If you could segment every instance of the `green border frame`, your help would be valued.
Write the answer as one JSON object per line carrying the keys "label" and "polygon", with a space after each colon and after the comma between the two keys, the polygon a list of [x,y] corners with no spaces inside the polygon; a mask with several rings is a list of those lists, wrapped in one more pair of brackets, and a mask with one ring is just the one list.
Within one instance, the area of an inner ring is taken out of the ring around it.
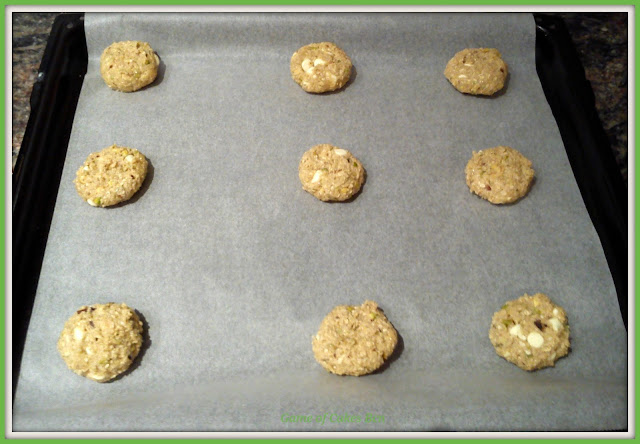
{"label": "green border frame", "polygon": [[[134,4],[121,0],[91,0],[85,1],[65,0],[58,2],[51,0],[28,0],[10,1],[2,0],[0,16],[2,51],[0,78],[4,87],[0,93],[4,106],[0,113],[5,123],[6,91],[7,79],[5,75],[7,57],[5,40],[7,11],[7,6],[58,6],[62,7],[77,6],[146,6],[150,5],[183,7],[196,6],[386,6],[394,7],[413,6],[439,6],[446,7],[469,6],[499,6],[519,8],[549,6],[556,8],[567,6],[599,6],[603,7],[624,6],[634,7],[634,69],[634,95],[629,106],[633,106],[635,127],[628,132],[634,135],[634,160],[633,164],[634,172],[631,176],[634,180],[633,186],[634,194],[631,204],[634,239],[629,245],[633,250],[633,262],[639,242],[636,235],[635,222],[640,214],[636,203],[640,185],[634,174],[640,166],[640,159],[635,157],[636,151],[635,129],[640,121],[640,117],[636,112],[640,96],[635,81],[640,71],[640,63],[635,55],[635,50],[640,47],[640,18],[635,10],[640,1],[566,0],[561,3],[551,0],[514,1],[498,0],[489,1],[473,0],[452,0],[447,2],[428,0],[401,0],[397,3],[386,0],[247,0],[238,1],[208,0],[189,0],[181,5],[175,0],[136,0]],[[0,187],[2,191],[0,198],[4,217],[0,221],[0,229],[5,234],[0,240],[0,248],[3,252],[0,262],[4,271],[0,277],[2,288],[3,302],[0,306],[2,329],[2,368],[0,372],[4,382],[6,378],[6,320],[5,316],[6,292],[6,240],[8,235],[6,222],[7,212],[6,204],[7,186],[6,152],[0,159],[0,164],[5,175]],[[635,339],[634,360],[637,365],[638,347],[638,334],[635,328],[635,322],[640,312],[640,307],[635,304],[635,310],[629,311],[634,321],[627,324],[634,329],[633,335]],[[309,437],[320,442],[329,442],[348,443],[368,441],[372,438],[314,438],[311,432]],[[4,401],[0,407],[2,415],[3,427],[2,441],[8,440],[5,420],[7,388],[3,383],[2,393]],[[412,441],[428,442],[458,442],[473,438],[458,439],[453,432],[451,438],[412,438]],[[108,437],[103,440],[124,443],[155,440],[160,438],[114,438]],[[257,438],[230,438],[216,439],[216,441],[235,444],[255,441]],[[88,438],[58,438],[21,439],[20,442],[35,442],[45,439],[72,439],[76,442],[89,442]],[[380,433],[375,437],[386,441],[399,439],[392,433]],[[299,442],[304,439],[295,436],[291,438],[270,438],[292,442]],[[588,440],[593,443],[612,442],[613,438]],[[637,377],[634,375],[635,400],[638,399]],[[168,439],[190,439],[168,433]],[[549,439],[533,435],[527,439],[536,441]],[[631,290],[635,301],[636,292],[634,275]],[[640,414],[636,408],[635,413],[635,425],[639,424]],[[633,271],[636,275],[640,270],[640,264],[634,263]],[[501,438],[491,437],[495,439],[505,439],[512,442],[518,439],[511,436]],[[4,126],[3,135],[5,140],[10,129]],[[478,438],[488,438],[480,433]],[[581,438],[570,438],[573,441]]]}
{"label": "green border frame", "polygon": [[[2,366],[0,373],[4,383],[6,374],[6,353],[5,349],[6,329],[5,315],[6,293],[6,269],[5,258],[7,253],[6,244],[6,234],[0,239],[0,249],[2,253],[0,261],[3,271],[0,278],[2,299],[2,304],[0,304],[0,311],[2,330],[2,342],[0,346],[2,350],[2,354],[1,358]],[[6,13],[5,8],[1,8],[0,15],[2,34],[1,40],[2,44],[2,52],[3,56],[0,62],[0,77],[2,85],[6,85],[5,72],[6,66],[5,43],[5,21]],[[2,206],[3,217],[0,222],[0,230],[3,234],[6,233],[6,198],[7,194],[5,188],[7,179],[3,174],[3,179],[1,185],[0,202]],[[1,102],[5,105],[0,113],[3,122],[5,122],[5,117],[6,95],[5,88],[2,88],[0,95]],[[6,162],[4,154],[0,160],[2,171],[6,173]],[[4,424],[5,412],[5,403],[3,402],[0,408]],[[6,385],[3,383],[2,392],[3,399],[6,399],[7,394]],[[3,140],[6,140],[7,130],[6,126],[2,132]]]}
{"label": "green border frame", "polygon": [[190,0],[180,3],[176,0],[137,0],[130,2],[123,0],[63,0],[59,2],[52,0],[22,0],[10,1],[2,0],[2,6],[136,6],[158,5],[182,7],[195,6],[272,6],[276,7],[293,5],[298,6],[387,6],[391,7],[414,6],[440,6],[444,7],[467,6],[480,6],[487,7],[496,6],[525,8],[530,7],[551,6],[555,8],[569,6],[599,6],[604,8],[614,6],[637,6],[638,0],[631,1],[611,0],[565,0],[560,3],[553,0],[517,0],[513,1],[505,0],[492,0],[488,1],[478,0],[399,0],[395,2],[388,0],[240,0],[236,1],[222,0]]}

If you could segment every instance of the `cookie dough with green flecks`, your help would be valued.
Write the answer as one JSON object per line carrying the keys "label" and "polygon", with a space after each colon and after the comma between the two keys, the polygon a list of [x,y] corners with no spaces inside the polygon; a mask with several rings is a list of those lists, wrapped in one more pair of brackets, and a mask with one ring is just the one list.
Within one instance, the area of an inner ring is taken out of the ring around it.
{"label": "cookie dough with green flecks", "polygon": [[76,373],[89,379],[99,382],[105,382],[114,378],[128,369],[140,351],[143,341],[143,324],[135,312],[125,304],[108,303],[81,307],[65,324],[57,343],[57,349],[69,368]]}
{"label": "cookie dough with green flecks", "polygon": [[485,95],[490,96],[501,90],[504,86],[508,73],[508,66],[501,57],[500,53],[497,49],[489,48],[469,48],[456,53],[446,66],[444,75],[457,90],[463,93],[475,95]]}
{"label": "cookie dough with green flecks", "polygon": [[74,182],[77,192],[89,205],[97,207],[105,207],[114,205],[130,199],[140,188],[146,177],[148,169],[148,162],[144,155],[135,149],[113,145],[99,152],[90,154],[82,166],[78,169]]}
{"label": "cookie dough with green flecks", "polygon": [[159,59],[157,55],[148,43],[139,41],[122,41],[113,43],[104,50],[100,59],[100,71],[104,81],[112,89],[123,92],[134,92],[152,83],[157,77],[159,63]]}
{"label": "cookie dough with green flecks", "polygon": [[350,199],[360,190],[365,178],[365,171],[362,163],[347,150],[327,144],[321,144],[313,147],[304,153],[299,164],[298,173],[304,190],[310,193],[320,200],[325,201],[344,201]]}
{"label": "cookie dough with green flecks", "polygon": [[511,147],[500,146],[471,153],[472,157],[465,168],[466,182],[471,192],[494,204],[502,204],[513,203],[526,195],[529,191],[533,182],[535,173],[532,167],[532,162],[519,152]]}
{"label": "cookie dough with green flecks", "polygon": [[493,316],[489,333],[489,338],[499,356],[527,371],[531,371],[555,365],[556,361],[570,353],[570,331],[567,316],[565,310],[551,301],[549,297],[540,293],[531,296],[526,294],[519,298],[508,302],[499,310]]}
{"label": "cookie dough with green flecks", "polygon": [[337,90],[346,85],[350,78],[352,67],[351,60],[344,51],[331,42],[321,42],[307,45],[300,48],[291,56],[290,69],[293,80],[301,86],[304,91],[311,93],[322,93]]}
{"label": "cookie dough with green flecks", "polygon": [[398,342],[398,334],[393,326],[375,302],[366,301],[360,306],[341,305],[334,308],[323,320],[316,335],[312,339],[312,348],[315,358],[327,371],[339,375],[348,375],[359,376],[371,373],[380,368],[393,352]]}

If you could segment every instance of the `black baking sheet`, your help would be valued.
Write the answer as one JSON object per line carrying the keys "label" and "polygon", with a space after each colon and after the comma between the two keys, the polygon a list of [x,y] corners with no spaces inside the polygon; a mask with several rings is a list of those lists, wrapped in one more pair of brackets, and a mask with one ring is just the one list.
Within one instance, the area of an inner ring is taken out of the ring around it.
{"label": "black baking sheet", "polygon": [[20,150],[12,176],[12,279],[12,381],[14,394],[25,339],[37,286],[44,252],[61,176],[76,107],[87,66],[88,59],[84,29],[84,14],[60,14],[55,20],[32,92],[30,103],[31,111]]}

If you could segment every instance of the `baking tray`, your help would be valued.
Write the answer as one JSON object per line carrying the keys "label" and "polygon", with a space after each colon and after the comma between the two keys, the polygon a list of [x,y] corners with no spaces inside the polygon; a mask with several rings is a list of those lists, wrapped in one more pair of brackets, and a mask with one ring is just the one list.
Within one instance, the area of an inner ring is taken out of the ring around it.
{"label": "baking tray", "polygon": [[537,26],[536,43],[536,66],[545,95],[558,125],[572,169],[591,219],[599,235],[617,291],[618,299],[625,327],[627,326],[628,272],[628,217],[627,212],[628,192],[614,158],[608,139],[597,114],[593,91],[585,76],[584,70],[562,18],[541,14],[534,14]]}
{"label": "baking tray", "polygon": [[31,110],[20,150],[12,176],[12,246],[12,369],[14,394],[26,334],[35,296],[48,234],[66,154],[75,111],[87,67],[88,59],[82,14],[61,14],[55,19],[30,99]]}
{"label": "baking tray", "polygon": [[[74,113],[87,63],[86,43],[84,39],[82,14],[63,14],[56,20],[32,97],[32,112],[13,177],[13,363],[14,389],[19,369],[20,357],[36,290],[50,222],[58,188]],[[545,94],[554,114],[575,176],[587,208],[600,237],[616,288],[623,320],[626,326],[627,288],[626,191],[614,162],[595,110],[592,93],[565,27],[560,19],[538,14],[536,18],[536,66]]]}

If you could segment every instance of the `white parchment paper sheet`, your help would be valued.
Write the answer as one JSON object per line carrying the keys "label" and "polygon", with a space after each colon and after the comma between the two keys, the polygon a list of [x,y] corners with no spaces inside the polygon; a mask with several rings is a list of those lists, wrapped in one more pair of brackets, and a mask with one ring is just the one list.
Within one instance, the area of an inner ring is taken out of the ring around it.
{"label": "white parchment paper sheet", "polygon": [[[530,14],[224,14],[87,14],[89,65],[78,107],[25,349],[13,417],[14,430],[204,430],[423,430],[621,430],[627,426],[626,335],[604,254],[579,194],[558,132],[535,71],[535,24]],[[150,340],[132,372],[114,382],[100,385],[69,372],[55,347],[64,322],[81,304],[124,302],[138,310],[146,320]],[[337,304],[359,304],[368,298],[378,302],[402,337],[399,355],[384,372],[364,377],[340,377],[326,373],[313,358],[310,341],[324,316]],[[572,353],[553,368],[528,374],[497,356],[487,336],[491,316],[504,302],[526,293],[544,292],[567,310],[572,330]],[[109,210],[90,207],[77,196],[71,180],[88,154],[115,143],[139,149],[150,159],[153,169],[141,193],[129,203]],[[472,151],[499,145],[511,145],[533,161],[537,179],[528,197],[513,205],[495,206],[469,193],[463,171]],[[324,204],[302,190],[296,170],[303,151],[322,142],[351,150],[368,171],[362,193],[350,203]],[[307,95],[290,79],[289,58],[301,45],[332,40],[353,58],[354,80],[340,93]],[[109,90],[99,76],[99,55],[108,44],[121,40],[148,40],[163,61],[159,78],[152,86],[130,95]],[[491,98],[466,96],[454,90],[442,74],[448,59],[465,47],[498,47],[511,69],[506,91]],[[328,414],[324,423],[290,423],[287,417]]]}

